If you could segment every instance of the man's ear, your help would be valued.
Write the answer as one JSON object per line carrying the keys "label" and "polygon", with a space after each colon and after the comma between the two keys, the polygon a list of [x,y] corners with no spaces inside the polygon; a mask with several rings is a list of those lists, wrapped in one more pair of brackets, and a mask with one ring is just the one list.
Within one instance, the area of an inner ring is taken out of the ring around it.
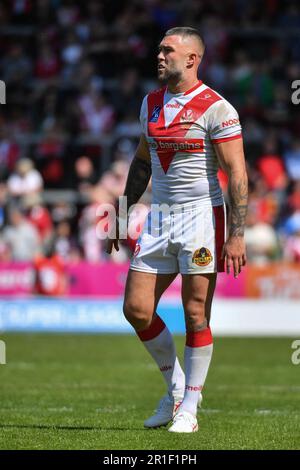
{"label": "man's ear", "polygon": [[196,59],[196,55],[195,53],[191,53],[191,55],[190,53],[187,59],[187,67],[190,68],[194,66]]}

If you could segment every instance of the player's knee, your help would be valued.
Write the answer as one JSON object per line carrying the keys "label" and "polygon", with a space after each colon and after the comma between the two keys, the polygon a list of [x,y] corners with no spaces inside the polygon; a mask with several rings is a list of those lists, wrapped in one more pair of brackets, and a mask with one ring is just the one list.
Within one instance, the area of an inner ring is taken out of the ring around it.
{"label": "player's knee", "polygon": [[148,313],[146,308],[143,308],[142,303],[135,300],[131,301],[126,299],[123,306],[123,311],[124,315],[127,320],[134,328],[139,330],[146,329],[151,321],[151,317]]}
{"label": "player's knee", "polygon": [[200,327],[204,323],[206,319],[206,315],[205,300],[201,298],[189,301],[185,306],[185,311],[186,327],[188,331],[194,331]]}
{"label": "player's knee", "polygon": [[206,301],[205,297],[198,295],[200,296],[195,296],[187,301],[184,305],[184,309],[186,314],[193,317],[198,316],[205,316],[206,302]]}

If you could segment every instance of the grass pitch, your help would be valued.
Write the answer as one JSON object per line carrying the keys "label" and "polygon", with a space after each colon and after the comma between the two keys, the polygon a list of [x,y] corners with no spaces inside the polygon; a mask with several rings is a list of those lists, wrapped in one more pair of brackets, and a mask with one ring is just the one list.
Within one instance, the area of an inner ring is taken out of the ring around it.
{"label": "grass pitch", "polygon": [[[0,449],[145,449],[149,450],[180,449],[300,449],[300,367],[291,363],[291,339],[215,338],[214,354],[204,393],[203,409],[199,414],[199,432],[187,435],[175,435],[164,430],[144,430],[142,421],[150,415],[164,392],[164,383],[156,367],[140,343],[134,336],[94,335],[79,335],[5,334],[0,337],[6,342],[7,354],[7,365],[0,365]],[[183,352],[184,338],[179,336],[176,340],[180,357]]]}

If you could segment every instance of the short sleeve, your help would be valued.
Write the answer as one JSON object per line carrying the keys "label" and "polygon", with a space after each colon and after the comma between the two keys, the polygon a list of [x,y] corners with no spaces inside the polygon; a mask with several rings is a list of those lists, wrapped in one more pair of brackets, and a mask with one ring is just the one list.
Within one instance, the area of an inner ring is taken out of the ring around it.
{"label": "short sleeve", "polygon": [[211,108],[208,121],[208,130],[210,138],[212,143],[217,143],[224,142],[242,137],[242,131],[238,114],[234,107],[230,103],[225,100],[220,100]]}
{"label": "short sleeve", "polygon": [[145,96],[142,102],[141,108],[140,111],[140,121],[142,132],[143,133],[146,135],[147,135],[147,116],[148,112],[147,107],[148,109],[147,100],[147,96]]}

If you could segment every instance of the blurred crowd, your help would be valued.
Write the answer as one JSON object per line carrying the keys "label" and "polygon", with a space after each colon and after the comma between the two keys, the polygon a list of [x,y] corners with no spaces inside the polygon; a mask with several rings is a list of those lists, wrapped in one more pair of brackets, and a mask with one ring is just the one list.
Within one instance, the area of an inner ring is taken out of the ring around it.
{"label": "blurred crowd", "polygon": [[[280,258],[300,263],[300,106],[292,103],[292,82],[300,78],[300,2],[287,0],[225,0],[221,2],[216,0],[84,0],[5,0],[0,3],[0,75],[6,86],[6,104],[0,107],[0,261],[32,261],[38,253],[47,256],[57,254],[66,261],[73,262],[83,259],[93,262],[106,261],[104,242],[97,238],[96,226],[99,221],[96,210],[100,203],[116,203],[117,197],[123,193],[129,166],[134,154],[140,131],[139,108],[144,94],[156,87],[156,63],[157,45],[166,29],[180,25],[194,26],[201,31],[206,44],[206,53],[198,74],[201,79],[228,99],[238,110],[242,123],[250,185],[250,194],[246,233],[249,260],[263,264]],[[129,258],[135,240],[129,239],[114,256],[114,262],[121,262]],[[225,195],[227,190],[226,176],[220,172],[220,179]],[[150,200],[149,190],[142,199],[147,207]],[[142,220],[144,213],[136,214],[137,220]]]}

